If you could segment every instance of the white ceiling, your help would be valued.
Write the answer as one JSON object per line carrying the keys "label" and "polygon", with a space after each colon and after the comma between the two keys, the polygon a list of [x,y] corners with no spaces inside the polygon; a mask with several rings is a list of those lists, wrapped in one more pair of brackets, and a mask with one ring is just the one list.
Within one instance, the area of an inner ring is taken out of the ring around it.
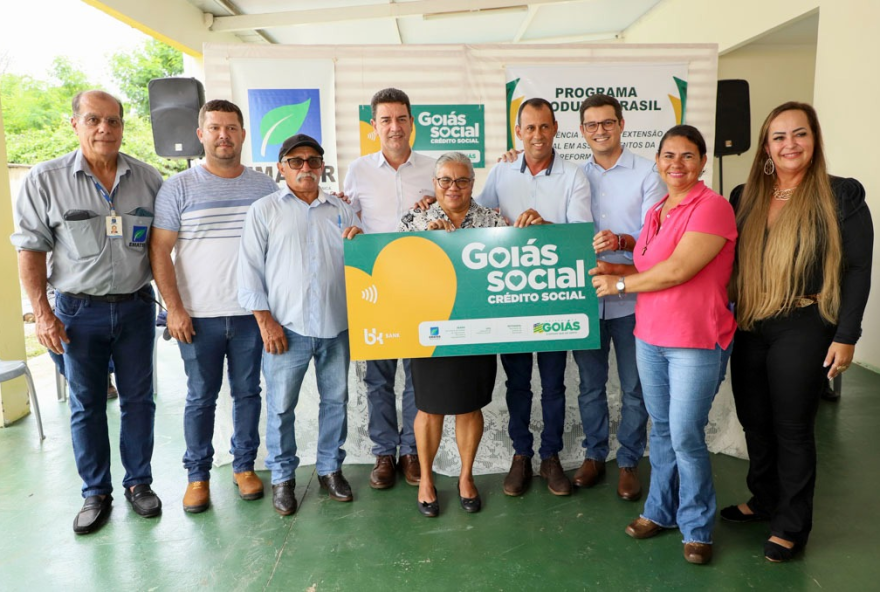
{"label": "white ceiling", "polygon": [[503,0],[322,0],[185,0],[205,13],[213,16],[212,30],[232,32],[246,43],[310,44],[438,44],[558,42],[610,42],[662,0]]}

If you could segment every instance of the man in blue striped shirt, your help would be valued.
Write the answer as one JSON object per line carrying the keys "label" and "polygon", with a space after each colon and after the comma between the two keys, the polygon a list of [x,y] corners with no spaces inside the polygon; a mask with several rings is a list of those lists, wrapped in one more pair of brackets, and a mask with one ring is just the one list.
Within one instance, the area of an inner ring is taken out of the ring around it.
{"label": "man in blue striped shirt", "polygon": [[170,177],[158,194],[150,252],[154,277],[168,308],[167,326],[169,333],[178,341],[187,377],[187,395],[184,413],[184,431],[186,446],[183,463],[188,472],[188,485],[183,500],[184,511],[195,513],[205,511],[210,504],[209,482],[214,450],[212,444],[217,396],[222,385],[224,360],[228,363],[228,375],[233,408],[233,436],[230,443],[233,460],[233,479],[243,500],[254,500],[263,497],[263,484],[253,469],[259,443],[261,337],[255,318],[238,304],[236,285],[237,259],[245,215],[254,201],[276,190],[277,186],[269,176],[246,168],[241,163],[241,153],[246,134],[240,109],[228,100],[214,100],[206,103],[200,111],[197,134],[207,154],[204,164]]}

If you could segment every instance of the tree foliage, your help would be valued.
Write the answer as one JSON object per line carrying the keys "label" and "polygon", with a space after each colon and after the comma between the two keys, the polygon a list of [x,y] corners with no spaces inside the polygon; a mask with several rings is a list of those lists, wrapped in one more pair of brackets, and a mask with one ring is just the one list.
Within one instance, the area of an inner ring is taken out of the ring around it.
{"label": "tree foliage", "polygon": [[[78,147],[78,142],[70,123],[72,98],[77,92],[96,87],[94,83],[66,57],[56,57],[44,80],[28,75],[0,73],[0,95],[9,163],[34,164],[60,156]],[[131,54],[117,53],[111,57],[110,62],[122,93],[121,99],[126,107],[122,151],[154,166],[166,177],[187,167],[184,160],[170,160],[157,156],[154,151],[147,93],[147,84],[152,78],[179,75],[182,71],[182,54],[157,41],[149,40]]]}
{"label": "tree foliage", "polygon": [[144,43],[139,51],[128,54],[120,52],[113,55],[110,60],[111,70],[122,92],[128,99],[133,110],[140,116],[149,116],[149,111],[148,83],[153,79],[180,75],[183,71],[183,61],[181,52],[161,42],[151,39]]}

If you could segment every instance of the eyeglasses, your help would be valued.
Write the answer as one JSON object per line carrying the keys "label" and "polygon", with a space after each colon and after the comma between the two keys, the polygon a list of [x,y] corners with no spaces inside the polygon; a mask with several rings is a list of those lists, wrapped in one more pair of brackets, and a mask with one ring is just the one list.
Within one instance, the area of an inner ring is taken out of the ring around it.
{"label": "eyeglasses", "polygon": [[90,114],[80,116],[76,116],[88,127],[93,128],[99,126],[102,121],[112,128],[120,128],[123,124],[122,118],[116,117],[101,117]]}
{"label": "eyeglasses", "polygon": [[323,163],[323,159],[317,156],[313,156],[305,159],[298,157],[292,157],[281,161],[287,164],[290,169],[297,170],[302,169],[305,163],[308,163],[310,169],[317,169],[321,167]]}
{"label": "eyeglasses", "polygon": [[474,182],[473,178],[464,177],[453,179],[449,177],[434,178],[440,187],[445,190],[450,188],[453,182],[458,189],[466,189]]}
{"label": "eyeglasses", "polygon": [[618,123],[618,119],[610,119],[599,122],[585,122],[582,124],[586,131],[591,133],[596,131],[601,124],[603,130],[608,131],[612,130],[617,123]]}

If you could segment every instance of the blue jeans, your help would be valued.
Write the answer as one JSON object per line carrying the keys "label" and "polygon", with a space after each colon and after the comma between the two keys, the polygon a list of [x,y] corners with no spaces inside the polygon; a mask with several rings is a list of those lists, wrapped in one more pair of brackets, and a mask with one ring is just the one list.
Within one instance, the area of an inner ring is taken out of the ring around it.
{"label": "blue jeans", "polygon": [[403,359],[405,382],[402,397],[402,413],[403,425],[398,429],[398,424],[394,386],[397,368],[397,360],[375,360],[366,362],[366,374],[364,380],[367,388],[369,436],[373,443],[371,451],[374,455],[395,455],[399,449],[400,456],[417,453],[413,423],[417,412],[414,395],[409,359]]}
{"label": "blue jeans", "polygon": [[259,421],[261,410],[260,365],[263,346],[258,324],[252,315],[209,318],[192,318],[194,333],[192,343],[178,342],[187,378],[187,394],[184,415],[184,433],[186,444],[183,465],[188,471],[189,482],[209,480],[214,451],[212,443],[214,431],[216,404],[223,378],[224,359],[226,359],[230,392],[233,403],[233,433],[230,452],[233,456],[233,472],[252,471],[259,444]]}
{"label": "blue jeans", "polygon": [[72,444],[78,472],[83,481],[82,496],[105,495],[113,491],[110,469],[110,448],[106,411],[108,366],[112,356],[115,364],[120,413],[120,456],[125,472],[122,484],[125,488],[152,483],[151,464],[155,408],[152,385],[152,356],[155,332],[155,310],[150,287],[131,300],[114,304],[75,298],[60,292],[56,292],[56,315],[64,326],[71,343],[64,345],[65,376],[69,382]]}
{"label": "blue jeans", "polygon": [[[529,353],[501,354],[501,361],[507,376],[506,387],[507,387],[506,400],[510,418],[508,431],[516,454],[530,457],[534,455],[533,444],[534,439],[530,429],[532,399],[531,380],[533,364],[533,354]],[[564,428],[565,404],[565,394],[564,375],[568,352],[538,352],[537,357],[542,389],[541,399],[543,422],[539,452],[541,460],[556,455],[562,450],[562,436]]]}
{"label": "blue jeans", "polygon": [[647,440],[646,428],[648,416],[637,371],[634,334],[635,314],[615,319],[600,320],[600,348],[595,350],[581,350],[572,352],[579,371],[580,383],[578,402],[584,434],[583,446],[586,450],[585,458],[605,462],[609,452],[609,417],[606,387],[608,377],[610,345],[613,340],[621,389],[621,417],[617,432],[617,438],[620,445],[617,455],[617,463],[620,468],[636,466],[644,453]]}
{"label": "blue jeans", "polygon": [[704,432],[713,401],[724,375],[732,344],[725,350],[718,346],[714,349],[658,347],[636,339],[637,360],[646,406],[651,418],[650,451],[651,474],[649,492],[642,516],[666,528],[678,527],[682,533],[684,542],[712,543],[716,504],[711,465]]}
{"label": "blue jeans", "polygon": [[333,338],[317,338],[302,336],[285,328],[284,332],[288,343],[288,351],[282,354],[263,353],[263,367],[267,388],[267,431],[266,438],[268,453],[265,465],[272,471],[272,485],[294,479],[299,462],[295,433],[295,411],[302,383],[310,361],[314,359],[316,381],[319,395],[319,413],[316,469],[320,477],[339,470],[345,457],[344,445],[347,434],[348,377],[350,361],[348,330]]}

